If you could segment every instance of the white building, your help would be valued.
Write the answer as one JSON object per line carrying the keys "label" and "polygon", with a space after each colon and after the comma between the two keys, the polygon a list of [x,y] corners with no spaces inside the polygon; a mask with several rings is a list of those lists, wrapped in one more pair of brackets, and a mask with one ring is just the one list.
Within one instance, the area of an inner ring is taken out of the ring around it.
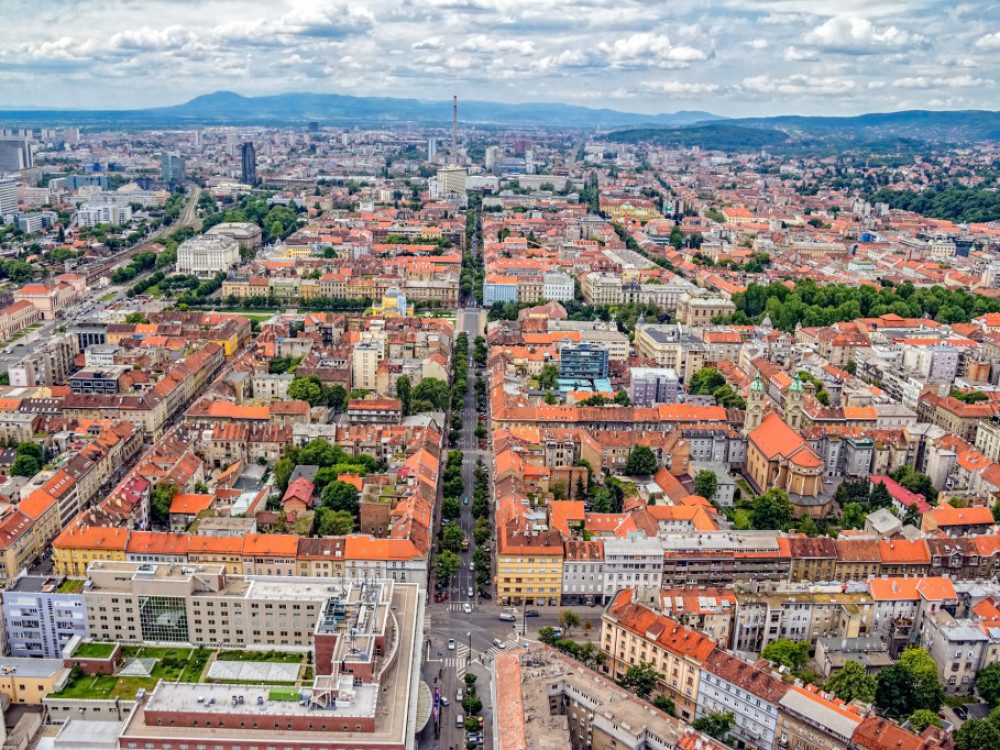
{"label": "white building", "polygon": [[202,277],[211,277],[218,273],[226,271],[240,262],[239,243],[230,237],[221,235],[212,236],[208,235],[187,240],[177,248],[177,272],[183,274],[192,274]]}
{"label": "white building", "polygon": [[750,748],[773,748],[778,719],[779,702],[790,687],[779,678],[753,666],[717,648],[702,665],[695,717],[700,718],[713,713],[733,715],[732,731],[735,739],[734,745]]}
{"label": "white building", "polygon": [[6,179],[0,179],[0,217],[14,212],[19,209],[18,186],[18,181],[10,177]]}
{"label": "white building", "polygon": [[132,218],[132,207],[127,204],[99,204],[85,203],[77,210],[76,219],[77,225],[83,227],[92,227],[101,224],[108,224],[116,226],[128,223]]}
{"label": "white building", "polygon": [[641,601],[655,601],[661,588],[664,553],[663,547],[659,540],[648,538],[643,535],[636,535],[625,538],[609,538],[604,540],[604,600],[608,601],[619,589],[635,589],[637,599]]}
{"label": "white building", "polygon": [[574,281],[570,276],[564,273],[548,273],[543,276],[543,287],[542,298],[547,300],[564,301],[573,299],[574,295]]}

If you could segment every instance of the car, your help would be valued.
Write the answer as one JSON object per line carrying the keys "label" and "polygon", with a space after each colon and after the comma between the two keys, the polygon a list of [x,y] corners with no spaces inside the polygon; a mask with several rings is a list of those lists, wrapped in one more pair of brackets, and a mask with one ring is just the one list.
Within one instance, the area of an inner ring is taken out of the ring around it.
{"label": "car", "polygon": [[464,691],[460,688],[456,690],[456,702],[461,702],[464,696]]}
{"label": "car", "polygon": [[442,592],[435,595],[435,602],[439,603],[448,600],[448,595]]}
{"label": "car", "polygon": [[505,650],[505,643],[503,640],[499,639],[494,639],[493,642],[494,646],[502,650]]}
{"label": "car", "polygon": [[479,417],[480,422],[481,421],[485,421],[486,420],[486,416],[481,414]]}
{"label": "car", "polygon": [[452,638],[447,640],[447,646],[448,650],[455,650],[456,646],[456,641]]}
{"label": "car", "polygon": [[493,598],[491,595],[488,591],[482,590],[479,591],[479,596],[483,599],[489,600]]}
{"label": "car", "polygon": [[463,613],[467,614],[471,614],[473,610],[471,604],[467,602],[463,604]]}
{"label": "car", "polygon": [[540,616],[539,610],[531,609],[525,611],[524,616],[527,617],[536,617]]}
{"label": "car", "polygon": [[489,545],[481,545],[481,547],[480,547],[485,553],[490,554],[491,551]]}
{"label": "car", "polygon": [[468,497],[464,497],[463,500],[463,505],[469,505],[469,499]]}
{"label": "car", "polygon": [[475,564],[473,560],[469,565],[469,569],[470,571],[474,571],[475,569]]}
{"label": "car", "polygon": [[483,734],[479,732],[467,734],[466,741],[475,744],[479,745],[483,744]]}
{"label": "car", "polygon": [[956,717],[963,721],[967,720],[968,714],[964,707],[959,706],[954,708],[953,711]]}
{"label": "car", "polygon": [[517,619],[516,616],[510,613],[501,613],[499,616],[499,620],[507,622],[516,622]]}
{"label": "car", "polygon": [[439,699],[441,705],[444,706],[450,706],[450,702],[445,695],[441,695]]}
{"label": "car", "polygon": [[467,588],[467,595],[469,598],[473,598],[475,596],[475,592],[474,588],[470,586],[470,587]]}

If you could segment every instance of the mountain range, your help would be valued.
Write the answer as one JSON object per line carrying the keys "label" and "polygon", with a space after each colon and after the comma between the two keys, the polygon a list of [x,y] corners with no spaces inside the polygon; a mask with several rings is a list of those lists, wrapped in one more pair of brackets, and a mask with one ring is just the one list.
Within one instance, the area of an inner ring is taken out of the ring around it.
{"label": "mountain range", "polygon": [[[650,138],[666,143],[712,146],[717,139],[719,148],[760,147],[785,143],[809,147],[814,141],[868,143],[970,142],[1000,140],[1000,113],[986,110],[942,111],[917,110],[846,117],[783,116],[729,119],[704,111],[682,111],[652,115],[553,103],[506,104],[482,101],[459,101],[459,121],[462,126],[493,127],[544,127],[613,130],[610,140],[631,141]],[[200,96],[179,105],[138,110],[65,110],[26,108],[0,108],[0,122],[18,126],[72,124],[87,127],[188,127],[218,125],[271,126],[300,124],[314,121],[324,125],[390,126],[400,124],[451,126],[452,102],[326,94],[292,93],[252,98],[225,91]]]}

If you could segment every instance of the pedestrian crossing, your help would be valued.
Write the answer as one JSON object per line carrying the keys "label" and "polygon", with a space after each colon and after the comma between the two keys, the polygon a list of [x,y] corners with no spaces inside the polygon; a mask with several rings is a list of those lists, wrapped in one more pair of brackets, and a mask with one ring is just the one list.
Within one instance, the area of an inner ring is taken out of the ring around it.
{"label": "pedestrian crossing", "polygon": [[[465,602],[456,602],[450,601],[448,604],[448,610],[455,612],[462,612]],[[475,610],[475,606],[473,606],[473,610]]]}

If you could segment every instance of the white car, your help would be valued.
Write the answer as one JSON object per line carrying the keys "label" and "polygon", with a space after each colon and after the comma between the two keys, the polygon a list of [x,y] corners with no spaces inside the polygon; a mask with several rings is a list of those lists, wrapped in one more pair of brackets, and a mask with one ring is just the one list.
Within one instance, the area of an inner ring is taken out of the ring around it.
{"label": "white car", "polygon": [[462,700],[464,695],[463,691],[460,687],[456,692],[456,701],[460,703]]}
{"label": "white car", "polygon": [[463,612],[466,614],[471,614],[473,610],[472,611],[472,607],[470,603],[467,602],[463,604]]}
{"label": "white car", "polygon": [[448,639],[447,646],[448,650],[455,650],[456,646],[456,642],[455,639]]}
{"label": "white car", "polygon": [[475,565],[474,561],[469,563],[469,570],[472,571],[476,570],[475,569]]}

